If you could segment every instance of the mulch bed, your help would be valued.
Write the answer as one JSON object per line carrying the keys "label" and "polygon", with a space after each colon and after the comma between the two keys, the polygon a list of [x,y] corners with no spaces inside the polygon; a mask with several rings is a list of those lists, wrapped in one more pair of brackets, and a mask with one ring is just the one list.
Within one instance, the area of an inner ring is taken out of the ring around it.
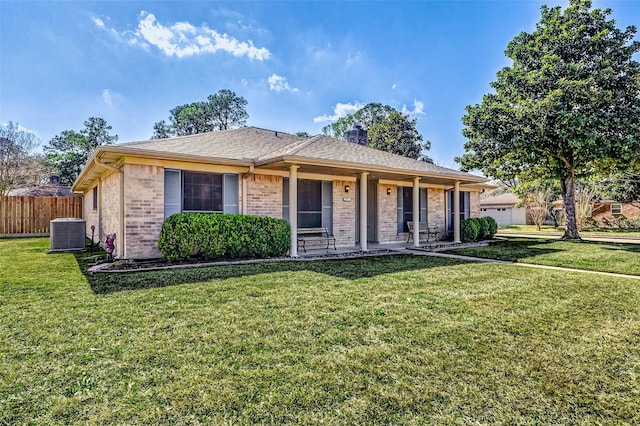
{"label": "mulch bed", "polygon": [[260,262],[287,261],[308,261],[319,260],[342,259],[403,254],[400,250],[375,250],[364,252],[334,253],[329,252],[320,254],[305,255],[297,258],[285,257],[273,258],[208,261],[196,259],[177,261],[169,261],[162,259],[136,260],[119,260],[109,263],[99,263],[89,268],[89,272],[100,273],[115,273],[147,271],[169,269],[207,267],[225,265],[247,264]]}

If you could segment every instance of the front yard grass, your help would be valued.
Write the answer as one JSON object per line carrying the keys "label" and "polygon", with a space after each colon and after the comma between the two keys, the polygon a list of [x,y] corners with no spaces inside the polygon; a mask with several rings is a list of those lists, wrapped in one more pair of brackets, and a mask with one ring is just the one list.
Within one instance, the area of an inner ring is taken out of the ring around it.
{"label": "front yard grass", "polygon": [[424,256],[394,256],[346,260],[266,263],[131,274],[84,275],[83,254],[47,254],[48,239],[0,240],[0,424],[155,424],[159,423],[252,424],[381,424],[497,424],[640,424],[640,285],[636,280],[558,271],[526,270],[506,265],[470,263]]}
{"label": "front yard grass", "polygon": [[492,243],[488,246],[453,250],[449,252],[468,256],[542,265],[555,266],[596,271],[618,273],[632,275],[640,275],[640,244],[626,244],[591,242],[585,241],[580,242],[523,238],[510,238],[503,242]]}
{"label": "front yard grass", "polygon": [[[564,228],[560,227],[556,228],[556,227],[546,225],[542,226],[540,231],[538,231],[535,225],[508,225],[500,227],[497,234],[504,236],[508,236],[511,234],[517,234],[546,235],[562,236],[564,233]],[[640,230],[635,229],[613,228],[589,228],[580,231],[580,235],[584,238],[591,237],[622,238],[640,238]]]}

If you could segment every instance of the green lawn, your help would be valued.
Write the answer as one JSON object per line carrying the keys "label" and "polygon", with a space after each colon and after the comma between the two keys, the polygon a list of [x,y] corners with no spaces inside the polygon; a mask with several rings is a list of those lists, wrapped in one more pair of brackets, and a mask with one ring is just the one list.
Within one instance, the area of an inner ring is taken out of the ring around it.
{"label": "green lawn", "polygon": [[0,424],[158,424],[202,423],[207,424],[431,424],[639,424],[640,415],[640,283],[636,280],[557,271],[527,270],[507,265],[467,263],[423,256],[402,256],[310,262],[280,262],[162,272],[85,276],[73,254],[47,254],[48,239],[0,239]]}
{"label": "green lawn", "polygon": [[[498,235],[505,235],[523,233],[537,235],[554,235],[561,236],[565,233],[562,227],[556,228],[552,226],[542,226],[540,231],[538,231],[535,225],[509,225],[507,226],[502,226],[498,231]],[[619,238],[640,238],[640,230],[634,229],[598,228],[596,229],[586,229],[580,232],[582,237],[596,237]]]}
{"label": "green lawn", "polygon": [[564,241],[522,238],[510,238],[505,242],[492,243],[491,246],[452,250],[450,253],[486,258],[510,261],[597,271],[619,273],[633,275],[640,275],[640,244],[626,244]]}

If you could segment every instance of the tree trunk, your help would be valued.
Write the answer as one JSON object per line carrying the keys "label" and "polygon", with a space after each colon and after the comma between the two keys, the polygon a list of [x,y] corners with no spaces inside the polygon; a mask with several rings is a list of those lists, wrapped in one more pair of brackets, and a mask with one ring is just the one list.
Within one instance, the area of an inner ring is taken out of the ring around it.
{"label": "tree trunk", "polygon": [[564,234],[562,238],[572,240],[581,240],[577,226],[575,196],[575,177],[572,172],[570,172],[561,179],[561,185],[563,201],[565,212],[566,221]]}

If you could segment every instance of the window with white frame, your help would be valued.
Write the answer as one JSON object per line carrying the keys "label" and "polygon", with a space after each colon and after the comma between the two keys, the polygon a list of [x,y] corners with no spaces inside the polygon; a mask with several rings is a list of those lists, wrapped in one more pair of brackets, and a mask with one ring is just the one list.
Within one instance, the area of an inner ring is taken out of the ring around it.
{"label": "window with white frame", "polygon": [[614,215],[618,215],[622,214],[622,204],[611,204],[611,214]]}

